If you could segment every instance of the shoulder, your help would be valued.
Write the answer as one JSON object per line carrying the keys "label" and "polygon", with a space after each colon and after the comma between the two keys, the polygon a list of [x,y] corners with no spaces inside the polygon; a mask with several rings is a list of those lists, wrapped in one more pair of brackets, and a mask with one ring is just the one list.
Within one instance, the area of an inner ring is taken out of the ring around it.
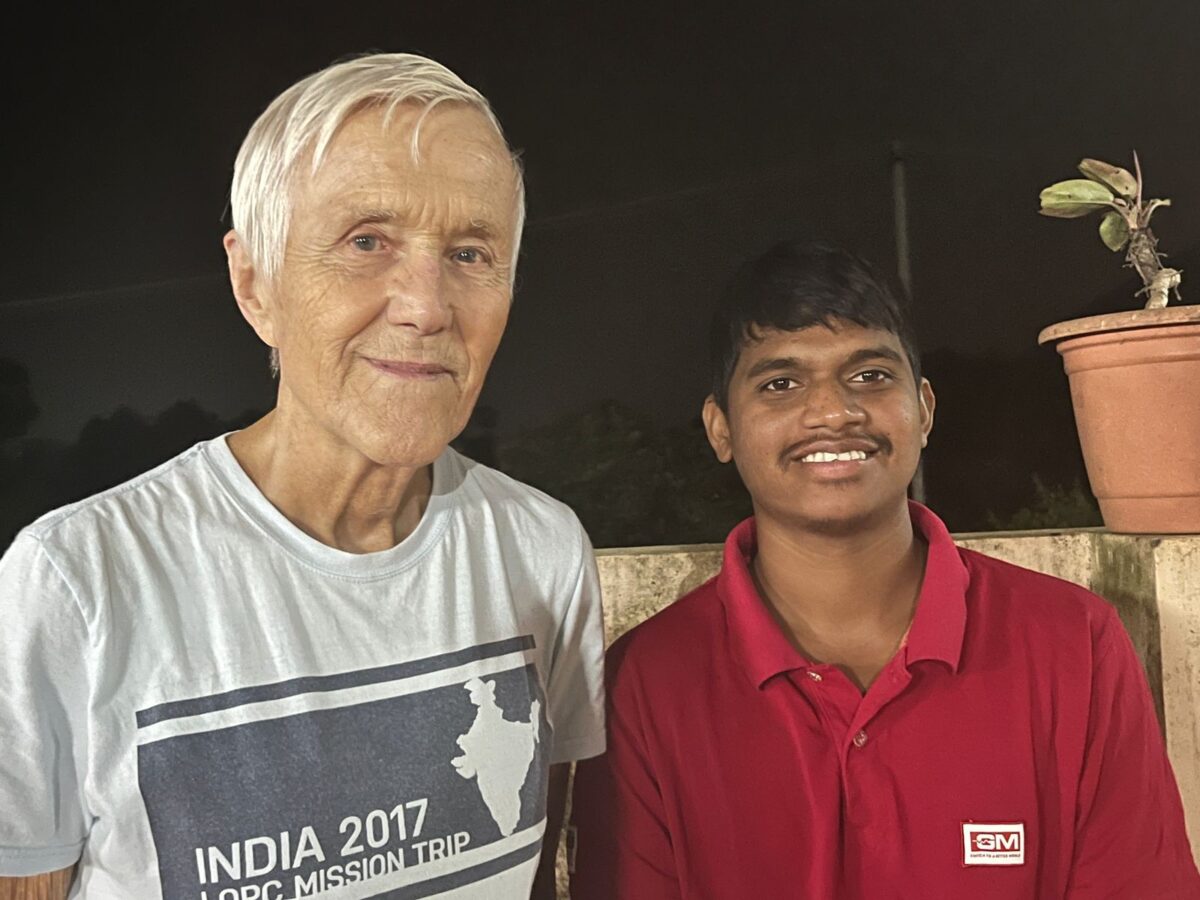
{"label": "shoulder", "polygon": [[45,514],[20,532],[0,566],[0,594],[27,609],[37,609],[37,617],[53,617],[74,606],[91,629],[101,629],[111,610],[108,599],[133,594],[114,590],[114,585],[135,585],[146,572],[177,571],[179,560],[194,558],[198,552],[195,534],[198,524],[208,519],[212,500],[211,471],[204,455],[205,441],[139,476],[94,495]]}
{"label": "shoulder", "polygon": [[995,558],[973,550],[959,548],[959,553],[969,573],[968,612],[1003,621],[1009,632],[1015,630],[1042,634],[1053,639],[1088,635],[1094,642],[1108,635],[1114,627],[1120,627],[1120,621],[1112,604],[1083,586]]}
{"label": "shoulder", "polygon": [[58,615],[55,597],[66,601],[66,606],[75,606],[92,625],[99,608],[95,589],[124,572],[131,556],[155,557],[161,554],[171,522],[186,517],[195,520],[195,499],[204,468],[201,443],[129,481],[46,513],[18,533],[0,561],[0,595],[43,618]]}
{"label": "shoulder", "polygon": [[573,510],[564,503],[537,489],[497,470],[476,462],[448,448],[440,461],[453,483],[461,485],[465,492],[485,503],[493,515],[504,518],[523,531],[532,531],[548,535],[583,534],[583,528]]}
{"label": "shoulder", "polygon": [[190,492],[187,487],[196,483],[206,468],[203,456],[209,440],[195,445],[158,466],[128,481],[91,496],[48,512],[24,529],[23,533],[44,544],[52,545],[94,533],[115,522],[129,522],[131,515],[184,502]]}
{"label": "shoulder", "polygon": [[612,643],[607,656],[609,677],[611,682],[634,681],[648,683],[670,693],[696,683],[701,675],[713,667],[726,654],[714,652],[716,644],[725,640],[727,630],[724,609],[714,577],[632,628]]}
{"label": "shoulder", "polygon": [[[565,504],[540,491],[494,469],[477,463],[448,448],[438,462],[439,471],[435,471],[435,491],[447,490],[454,494],[449,521],[453,543],[464,554],[485,562],[490,571],[502,572],[516,591],[529,597],[560,598],[563,602],[582,596],[586,606],[599,605],[598,577],[592,543],[575,513]],[[550,604],[557,610],[558,600]]]}

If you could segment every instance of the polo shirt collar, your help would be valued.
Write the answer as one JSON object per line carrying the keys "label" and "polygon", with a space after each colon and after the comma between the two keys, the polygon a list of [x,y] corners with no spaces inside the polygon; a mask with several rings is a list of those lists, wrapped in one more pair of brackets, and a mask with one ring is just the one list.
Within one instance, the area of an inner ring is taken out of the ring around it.
{"label": "polo shirt collar", "polygon": [[804,667],[809,664],[787,639],[759,594],[750,569],[750,564],[757,550],[755,519],[751,517],[738,524],[729,535],[725,543],[722,568],[717,578],[718,593],[725,608],[733,654],[757,688],[777,674]]}
{"label": "polo shirt collar", "polygon": [[[969,574],[943,522],[923,505],[909,501],[909,509],[914,528],[924,536],[928,544],[925,575],[911,626],[902,650],[905,664],[923,660],[940,660],[958,672],[966,620],[966,592],[969,582]],[[718,592],[724,606],[733,650],[750,680],[759,687],[778,674],[806,667],[810,664],[791,644],[760,596],[749,567],[757,549],[755,522],[751,517],[734,528],[725,542],[722,567],[717,579]]]}
{"label": "polo shirt collar", "polygon": [[940,660],[958,672],[966,624],[966,594],[970,580],[967,568],[944,523],[930,509],[909,500],[910,515],[915,529],[922,533],[928,544],[926,569],[913,620],[904,648],[906,664],[921,660]]}

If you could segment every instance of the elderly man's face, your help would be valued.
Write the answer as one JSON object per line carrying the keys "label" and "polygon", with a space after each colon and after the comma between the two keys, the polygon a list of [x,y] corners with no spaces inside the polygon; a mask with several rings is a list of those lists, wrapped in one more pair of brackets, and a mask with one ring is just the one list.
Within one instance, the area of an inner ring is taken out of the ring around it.
{"label": "elderly man's face", "polygon": [[335,136],[316,177],[298,176],[285,260],[277,281],[267,289],[259,333],[280,351],[280,410],[292,421],[324,432],[381,465],[428,465],[465,426],[505,326],[510,306],[516,218],[516,173],[508,151],[483,114],[459,104],[443,103],[428,113],[421,125],[418,159],[414,161],[410,138],[421,108],[399,107],[385,131],[381,110],[367,109],[353,116]]}

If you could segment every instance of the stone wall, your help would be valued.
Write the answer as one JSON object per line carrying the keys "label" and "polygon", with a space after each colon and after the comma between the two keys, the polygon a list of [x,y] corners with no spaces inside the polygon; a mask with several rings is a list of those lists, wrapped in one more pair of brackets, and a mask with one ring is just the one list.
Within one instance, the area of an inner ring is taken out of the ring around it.
{"label": "stone wall", "polygon": [[[1145,666],[1183,799],[1194,853],[1200,862],[1200,536],[1140,536],[1111,534],[1100,529],[1087,530],[968,534],[955,536],[960,545],[1083,585],[1114,603]],[[609,641],[715,574],[721,562],[720,545],[697,546],[601,550],[597,554],[605,601],[605,622]]]}

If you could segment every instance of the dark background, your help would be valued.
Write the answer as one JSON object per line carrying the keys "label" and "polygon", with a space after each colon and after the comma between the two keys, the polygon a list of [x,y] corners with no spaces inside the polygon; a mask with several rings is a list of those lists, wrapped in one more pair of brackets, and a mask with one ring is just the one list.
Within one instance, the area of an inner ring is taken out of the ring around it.
{"label": "dark background", "polygon": [[0,294],[0,525],[0,544],[39,513],[131,476],[197,440],[245,423],[272,405],[264,352],[237,312],[223,278],[222,218],[235,151],[253,119],[285,86],[340,57],[371,49],[422,52],[450,66],[490,98],[527,167],[529,214],[513,317],[464,447],[576,505],[599,546],[715,540],[748,508],[733,473],[713,463],[696,416],[707,387],[704,333],[715,294],[738,262],[783,237],[824,237],[855,247],[891,273],[896,267],[891,178],[892,143],[901,142],[908,185],[915,317],[940,406],[926,467],[930,502],[955,530],[1092,523],[1094,519],[1057,355],[1034,344],[1039,328],[1064,318],[1135,306],[1136,278],[1098,241],[1095,219],[1063,222],[1037,216],[1037,192],[1089,155],[1128,166],[1135,147],[1145,166],[1148,193],[1175,202],[1155,217],[1160,246],[1185,273],[1200,272],[1200,8],[1191,0],[1059,4],[1022,0],[1004,4],[843,1],[739,4],[423,3],[362,4],[242,3],[109,4],[45,13],[40,24],[10,31],[5,57],[4,278]]}

